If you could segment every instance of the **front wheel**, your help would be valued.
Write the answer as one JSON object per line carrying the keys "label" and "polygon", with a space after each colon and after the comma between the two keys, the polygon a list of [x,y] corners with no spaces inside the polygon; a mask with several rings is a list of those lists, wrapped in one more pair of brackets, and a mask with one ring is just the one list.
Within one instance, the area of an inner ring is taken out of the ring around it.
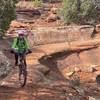
{"label": "front wheel", "polygon": [[27,77],[27,71],[25,66],[21,66],[20,64],[19,69],[19,82],[21,87],[24,87],[26,85]]}

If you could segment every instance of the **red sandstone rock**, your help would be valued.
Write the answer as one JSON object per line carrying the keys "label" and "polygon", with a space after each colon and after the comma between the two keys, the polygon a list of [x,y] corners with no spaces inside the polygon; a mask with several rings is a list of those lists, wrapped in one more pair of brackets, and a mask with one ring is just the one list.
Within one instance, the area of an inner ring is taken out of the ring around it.
{"label": "red sandstone rock", "polygon": [[55,14],[50,14],[47,18],[46,20],[49,24],[49,22],[53,22],[57,20],[58,18],[59,17]]}
{"label": "red sandstone rock", "polygon": [[28,24],[23,24],[25,23],[18,22],[14,20],[15,21],[12,21],[10,26],[13,28],[23,28],[28,27]]}
{"label": "red sandstone rock", "polygon": [[96,27],[96,32],[99,33],[100,33],[100,24],[97,24]]}

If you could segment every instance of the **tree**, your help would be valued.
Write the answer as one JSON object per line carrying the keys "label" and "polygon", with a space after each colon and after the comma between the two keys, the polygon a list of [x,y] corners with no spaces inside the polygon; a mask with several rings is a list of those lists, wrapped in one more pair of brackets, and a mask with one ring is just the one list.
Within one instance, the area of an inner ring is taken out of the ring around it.
{"label": "tree", "polygon": [[100,2],[97,3],[98,0],[63,0],[63,6],[61,10],[60,11],[60,16],[62,20],[63,20],[67,23],[72,23],[70,22],[79,23],[95,23],[98,18],[99,20],[99,17],[97,13],[98,12],[96,8],[97,6],[98,8],[97,4],[100,5]]}
{"label": "tree", "polygon": [[5,32],[9,27],[10,22],[14,19],[15,19],[16,16],[15,11],[15,6],[16,0],[0,0],[0,30],[3,32]]}

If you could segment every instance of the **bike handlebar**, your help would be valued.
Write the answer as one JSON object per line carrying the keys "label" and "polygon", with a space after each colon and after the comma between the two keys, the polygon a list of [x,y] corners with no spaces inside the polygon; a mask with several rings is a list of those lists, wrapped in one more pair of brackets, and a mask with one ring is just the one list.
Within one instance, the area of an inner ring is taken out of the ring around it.
{"label": "bike handlebar", "polygon": [[[42,50],[38,48],[33,48],[31,49],[26,52],[25,53],[25,54],[29,54],[33,52],[31,51],[35,51],[33,50],[38,51],[44,53],[45,56],[48,56],[45,51]],[[3,51],[7,51],[11,53],[12,53],[12,50],[10,49],[2,49]]]}

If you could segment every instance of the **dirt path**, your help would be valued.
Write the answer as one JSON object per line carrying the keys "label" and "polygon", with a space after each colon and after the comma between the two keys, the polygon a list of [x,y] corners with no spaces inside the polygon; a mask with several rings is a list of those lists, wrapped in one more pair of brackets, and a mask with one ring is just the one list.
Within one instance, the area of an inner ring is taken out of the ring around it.
{"label": "dirt path", "polygon": [[[38,64],[38,58],[43,54],[38,52],[33,52],[32,54],[27,57],[28,71],[28,76],[27,85],[23,88],[20,87],[18,81],[18,70],[16,67],[13,71],[12,74],[8,76],[4,81],[3,79],[2,85],[0,87],[0,100],[66,100],[66,93],[64,88],[66,87],[65,85],[67,84],[64,84],[64,87],[63,85],[61,90],[60,86],[56,87],[59,89],[56,89],[58,90],[54,89],[54,87],[42,84],[38,85],[39,84],[34,84],[32,77],[34,70],[33,72],[33,68],[34,66],[33,67],[30,65],[35,65]],[[72,89],[72,93],[76,94],[75,93],[75,90],[74,93]],[[55,81],[54,85],[56,83]]]}
{"label": "dirt path", "polygon": [[[33,53],[27,57],[28,69],[28,76],[27,85],[23,88],[19,87],[18,80],[18,75],[17,77],[18,71],[15,69],[12,75],[7,78],[7,79],[3,81],[5,83],[1,86],[0,87],[0,100],[89,100],[88,96],[89,97],[90,95],[90,97],[94,95],[100,95],[100,91],[99,93],[98,89],[92,88],[92,86],[90,86],[90,83],[87,87],[86,90],[88,89],[88,92],[85,92],[89,95],[87,96],[82,96],[73,89],[66,84],[65,82],[61,81],[53,81],[55,82],[51,83],[51,86],[49,86],[46,84],[41,83],[43,84],[34,84],[33,80],[32,82],[33,75],[32,77],[33,73],[33,69],[34,65],[33,67],[31,66],[32,64],[36,65],[38,63],[37,58],[42,54],[40,53]],[[98,100],[100,99],[95,99]]]}
{"label": "dirt path", "polygon": [[[18,81],[18,68],[15,68],[12,73],[12,74],[7,77],[7,78],[3,80],[0,88],[0,100],[36,100],[34,96],[34,92],[32,91],[35,89],[30,87],[32,86],[32,80],[31,82],[32,78],[31,80],[32,76],[33,71],[32,73],[32,66],[30,65],[35,65],[39,62],[37,61],[38,57],[42,54],[38,53],[33,53],[27,57],[28,70],[28,74],[27,86],[25,86],[25,88],[20,88]],[[30,83],[31,85],[31,86],[28,86]],[[15,60],[11,61],[14,62],[14,61]]]}
{"label": "dirt path", "polygon": [[[37,52],[36,49],[32,54],[27,56],[27,61],[28,67],[27,65],[28,74],[27,85],[23,88],[20,87],[18,81],[18,68],[16,68],[12,71],[11,75],[10,75],[1,82],[0,89],[0,100],[48,100],[46,99],[51,100],[65,100],[64,98],[66,97],[61,95],[63,94],[61,93],[58,92],[60,91],[57,92],[51,88],[52,89],[47,88],[50,86],[44,86],[46,85],[42,84],[40,86],[37,84],[36,83],[34,84],[33,76],[34,70],[33,71],[34,67],[33,69],[34,65],[35,65],[39,64],[38,59],[43,55],[45,54],[41,52]],[[6,49],[9,48],[10,44],[9,40],[12,40],[10,39],[5,39],[1,41],[0,42],[1,45],[0,46],[2,49]],[[13,66],[14,64],[14,59],[13,55],[8,52],[4,52],[7,57],[11,60],[12,64]]]}

